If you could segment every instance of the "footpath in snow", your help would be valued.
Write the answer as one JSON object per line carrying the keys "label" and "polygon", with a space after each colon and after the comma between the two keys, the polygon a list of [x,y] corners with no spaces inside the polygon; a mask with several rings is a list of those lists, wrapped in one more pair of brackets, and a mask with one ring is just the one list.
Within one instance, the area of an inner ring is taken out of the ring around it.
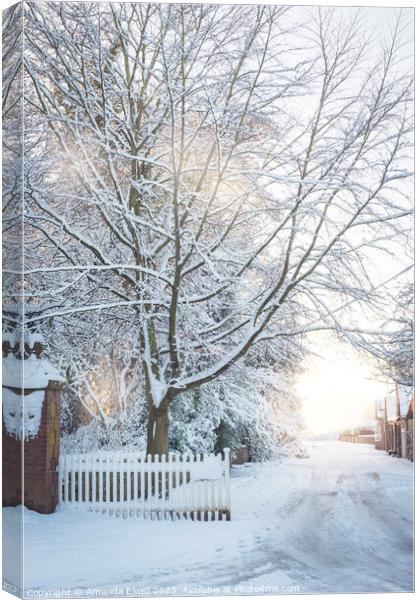
{"label": "footpath in snow", "polygon": [[[293,458],[234,468],[232,479],[232,522],[149,521],[117,518],[65,508],[52,515],[41,515],[24,509],[25,529],[24,581],[26,597],[53,596],[137,596],[336,592],[392,592],[413,590],[413,465],[409,461],[393,458],[368,446],[335,442],[308,442],[310,457],[306,459]],[[3,508],[6,561],[16,556],[20,508]]]}

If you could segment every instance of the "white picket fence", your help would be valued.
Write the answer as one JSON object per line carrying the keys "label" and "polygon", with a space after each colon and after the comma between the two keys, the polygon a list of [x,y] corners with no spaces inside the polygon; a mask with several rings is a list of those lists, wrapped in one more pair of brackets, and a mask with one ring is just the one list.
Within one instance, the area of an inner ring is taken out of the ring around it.
{"label": "white picket fence", "polygon": [[139,517],[155,519],[178,519],[183,518],[203,520],[230,520],[230,449],[224,449],[223,455],[184,454],[148,455],[138,453],[105,451],[91,453],[61,455],[59,462],[59,503],[123,517]]}

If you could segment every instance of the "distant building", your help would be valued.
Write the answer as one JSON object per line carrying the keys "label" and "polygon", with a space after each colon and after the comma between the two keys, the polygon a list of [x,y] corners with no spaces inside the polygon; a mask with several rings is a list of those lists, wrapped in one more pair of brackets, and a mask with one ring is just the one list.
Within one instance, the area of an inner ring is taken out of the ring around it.
{"label": "distant building", "polygon": [[377,425],[375,439],[375,448],[386,451],[388,454],[407,459],[414,460],[414,391],[411,387],[394,384],[390,388],[383,401],[378,403],[376,407],[376,413]]}
{"label": "distant building", "polygon": [[339,440],[344,442],[368,444],[375,445],[375,430],[373,427],[363,426],[365,427],[360,427],[346,430],[339,433]]}

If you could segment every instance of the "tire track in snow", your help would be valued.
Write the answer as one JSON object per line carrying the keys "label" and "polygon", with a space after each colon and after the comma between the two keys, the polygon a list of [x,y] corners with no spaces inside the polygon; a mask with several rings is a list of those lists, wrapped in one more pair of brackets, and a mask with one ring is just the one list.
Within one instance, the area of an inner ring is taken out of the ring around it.
{"label": "tire track in snow", "polygon": [[[280,517],[287,521],[287,533],[281,541],[288,549],[287,574],[304,587],[303,591],[319,592],[408,590],[412,589],[412,533],[410,520],[396,512],[386,493],[380,475],[376,472],[342,472],[338,474],[328,474],[322,469],[316,468],[310,484],[306,490],[294,499],[294,506],[280,512]],[[266,539],[265,544],[266,555],[273,562],[276,553],[274,540]],[[399,559],[394,559],[397,552]]]}

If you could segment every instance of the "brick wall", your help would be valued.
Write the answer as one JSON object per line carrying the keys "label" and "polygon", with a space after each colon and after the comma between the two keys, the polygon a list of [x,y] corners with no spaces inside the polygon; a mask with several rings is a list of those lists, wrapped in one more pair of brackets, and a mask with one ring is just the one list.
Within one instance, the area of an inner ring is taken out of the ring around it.
{"label": "brick wall", "polygon": [[[58,501],[58,474],[57,469],[59,454],[60,428],[60,397],[59,386],[51,381],[46,389],[42,407],[40,428],[36,438],[25,441],[13,437],[8,434],[3,423],[3,460],[3,506],[16,506],[22,503],[22,460],[24,467],[24,504],[30,509],[42,513],[50,513],[54,511]],[[15,393],[19,394],[20,390],[14,389]],[[25,390],[26,394],[34,390]]]}

